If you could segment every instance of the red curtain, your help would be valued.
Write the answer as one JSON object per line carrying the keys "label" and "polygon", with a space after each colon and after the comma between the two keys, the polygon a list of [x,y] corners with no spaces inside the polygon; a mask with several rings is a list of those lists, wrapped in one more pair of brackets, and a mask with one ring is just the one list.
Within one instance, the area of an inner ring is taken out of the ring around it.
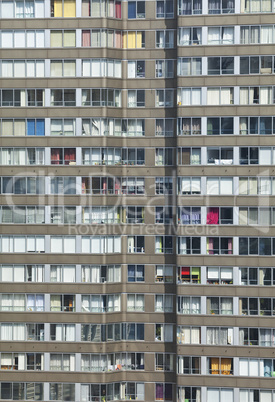
{"label": "red curtain", "polygon": [[115,18],[121,19],[121,1],[117,1],[115,5]]}
{"label": "red curtain", "polygon": [[219,208],[214,207],[212,208],[208,208],[207,219],[207,224],[218,224],[219,222]]}

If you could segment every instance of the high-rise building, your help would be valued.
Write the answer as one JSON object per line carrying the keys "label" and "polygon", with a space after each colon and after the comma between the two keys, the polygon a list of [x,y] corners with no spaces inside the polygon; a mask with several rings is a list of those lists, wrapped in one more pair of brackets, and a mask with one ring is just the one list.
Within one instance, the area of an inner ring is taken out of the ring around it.
{"label": "high-rise building", "polygon": [[3,0],[0,4],[0,127],[1,199],[0,390],[0,400],[93,402],[120,400],[198,402],[274,402],[275,351],[275,263],[275,135],[275,61],[274,50],[275,38],[274,1],[268,0]]}

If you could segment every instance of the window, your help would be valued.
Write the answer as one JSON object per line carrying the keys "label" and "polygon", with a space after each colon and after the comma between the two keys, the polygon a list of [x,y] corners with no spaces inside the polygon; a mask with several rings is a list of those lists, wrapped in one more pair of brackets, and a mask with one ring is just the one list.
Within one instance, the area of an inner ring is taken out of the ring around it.
{"label": "window", "polygon": [[155,61],[156,73],[156,78],[174,78],[174,60],[157,60]]}
{"label": "window", "polygon": [[190,267],[181,266],[177,267],[177,276],[178,284],[185,284],[190,283],[197,284],[201,283],[201,267]]}
{"label": "window", "polygon": [[221,13],[225,14],[229,13],[233,13],[235,12],[234,5],[234,0],[208,0],[208,14],[221,14]]}
{"label": "window", "polygon": [[38,353],[1,353],[1,370],[44,370],[44,354]]}
{"label": "window", "polygon": [[82,148],[82,163],[85,165],[132,165],[143,165],[145,162],[145,148]]}
{"label": "window", "polygon": [[[145,61],[143,60],[136,60],[132,61],[128,61],[128,78],[145,78]],[[128,3],[129,5],[129,2]]]}
{"label": "window", "polygon": [[76,148],[51,148],[51,164],[54,165],[75,165],[76,163]]}
{"label": "window", "polygon": [[197,58],[191,57],[193,58],[178,58],[177,65],[177,75],[180,76],[184,76],[201,75],[202,73],[202,59],[201,57]]}
{"label": "window", "polygon": [[45,148],[36,148],[4,148],[0,149],[1,157],[1,164],[4,165],[45,165]]}
{"label": "window", "polygon": [[172,384],[166,383],[156,383],[155,386],[155,398],[156,400],[167,401],[172,401],[173,399],[173,397]]}
{"label": "window", "polygon": [[174,31],[172,30],[156,30],[156,48],[173,48],[174,46]]}
{"label": "window", "polygon": [[45,18],[44,10],[45,4],[44,6],[44,1],[37,0],[33,1],[21,0],[14,1],[3,1],[1,4],[1,18]]}
{"label": "window", "polygon": [[75,371],[75,354],[57,354],[51,353],[50,356],[50,370],[53,371]]}
{"label": "window", "polygon": [[76,90],[74,89],[51,89],[51,106],[65,106],[69,107],[72,106],[76,106]]}
{"label": "window", "polygon": [[139,136],[144,136],[145,132],[145,119],[107,119],[93,118],[91,119],[82,119],[82,135],[103,136],[119,136],[128,137]]}
{"label": "window", "polygon": [[201,194],[201,178],[199,177],[178,177],[178,195],[188,195],[192,194],[196,195]]}
{"label": "window", "polygon": [[120,253],[121,251],[121,236],[82,236],[81,242],[82,248],[82,253],[100,254],[111,253]]}
{"label": "window", "polygon": [[67,282],[71,282],[71,283],[76,281],[75,272],[76,268],[75,265],[51,265],[50,268],[50,281],[53,282],[62,282],[66,283]]}
{"label": "window", "polygon": [[234,371],[233,366],[233,358],[212,357],[208,357],[207,360],[207,374],[218,375],[233,375]]}
{"label": "window", "polygon": [[128,90],[128,106],[129,108],[136,107],[144,107],[145,105],[145,90]]}
{"label": "window", "polygon": [[24,206],[20,206],[8,207],[2,206],[1,222],[6,224],[8,223],[23,224],[27,223],[32,224],[45,224],[45,207],[41,207],[31,206],[28,207]]}
{"label": "window", "polygon": [[75,310],[75,295],[67,295],[69,294],[59,295],[51,294],[50,297],[50,311],[55,311],[55,312],[59,311],[70,312],[74,312]]}
{"label": "window", "polygon": [[274,181],[269,177],[258,177],[260,178],[254,177],[240,177],[239,180],[239,194],[254,195],[260,194],[261,195],[269,195],[274,193]]}
{"label": "window", "polygon": [[114,324],[81,324],[81,341],[99,342],[127,340],[131,341],[144,340],[144,324],[132,323],[118,323]]}
{"label": "window", "polygon": [[145,18],[145,1],[141,0],[137,0],[135,1],[128,1],[128,19],[141,19]]}
{"label": "window", "polygon": [[201,368],[201,358],[199,357],[181,356],[177,356],[177,374],[194,374],[192,375],[200,374]]}
{"label": "window", "polygon": [[274,238],[266,237],[239,237],[239,255],[270,255],[274,254],[275,250],[274,247],[275,243]]}
{"label": "window", "polygon": [[[32,48],[45,48],[45,31],[43,30],[2,30],[1,34],[2,42],[2,48],[25,48],[23,47]],[[9,14],[8,18],[11,18],[11,14]],[[13,2],[8,2],[11,3]]]}
{"label": "window", "polygon": [[259,164],[259,148],[257,147],[240,147],[239,152],[240,153],[239,158],[240,158],[239,161],[241,165],[255,164]]}
{"label": "window", "polygon": [[110,264],[112,265],[82,265],[82,282],[89,283],[121,282],[121,265],[114,265]]}
{"label": "window", "polygon": [[179,117],[178,119],[177,130],[177,134],[180,135],[197,135],[201,134],[201,118],[189,117]]}
{"label": "window", "polygon": [[233,328],[221,327],[207,327],[206,332],[206,343],[209,345],[232,345],[233,343]]}
{"label": "window", "polygon": [[92,178],[86,177],[82,177],[82,194],[110,194],[120,194],[139,195],[144,194],[144,178],[140,177],[99,177],[93,176]]}
{"label": "window", "polygon": [[207,90],[207,105],[227,105],[234,104],[234,87],[208,87]]}
{"label": "window", "polygon": [[51,60],[50,69],[51,73],[51,77],[75,77],[76,75],[76,61],[74,60]]}
{"label": "window", "polygon": [[44,383],[22,382],[1,382],[1,392],[0,397],[4,400],[18,400],[19,398],[22,400],[43,400],[44,394]]}
{"label": "window", "polygon": [[59,207],[51,206],[51,223],[56,224],[75,224],[76,222],[76,207]]}
{"label": "window", "polygon": [[101,88],[95,88],[91,89],[82,89],[82,106],[105,107],[121,107],[121,90],[118,90],[106,88],[105,89]]}
{"label": "window", "polygon": [[145,237],[143,236],[128,236],[128,253],[144,253],[145,251]]}
{"label": "window", "polygon": [[232,315],[233,313],[233,298],[231,297],[207,297],[206,308],[207,314],[211,314],[213,315],[217,314],[226,315]]}
{"label": "window", "polygon": [[270,135],[275,133],[274,117],[268,117],[264,116],[266,117],[240,117],[239,130],[239,134],[241,135],[254,134],[259,135],[257,134],[264,135]]}
{"label": "window", "polygon": [[270,86],[262,87],[254,86],[256,87],[240,87],[240,104],[250,105],[255,104],[272,104],[274,103],[273,94],[274,88]]}
{"label": "window", "polygon": [[272,56],[241,56],[240,59],[240,74],[270,74],[274,73],[274,57]]}
{"label": "window", "polygon": [[184,400],[184,398],[193,402],[200,402],[201,400],[201,388],[199,387],[178,387],[178,401]]}
{"label": "window", "polygon": [[144,265],[137,265],[129,264],[127,268],[128,276],[128,282],[144,282]]}
{"label": "window", "polygon": [[173,178],[171,177],[155,177],[155,184],[156,188],[155,191],[157,195],[172,194],[173,192]]}
{"label": "window", "polygon": [[253,285],[270,286],[275,284],[275,268],[265,267],[259,267],[261,268],[253,267],[240,267],[239,270],[240,280],[240,284],[243,285]]}
{"label": "window", "polygon": [[127,311],[130,311],[141,312],[145,311],[145,301],[144,294],[128,294],[127,297]]}
{"label": "window", "polygon": [[156,98],[155,105],[156,103],[156,107],[173,107],[174,105],[174,90],[172,89],[157,89],[155,93]]}
{"label": "window", "polygon": [[74,136],[75,134],[75,119],[51,119],[51,128],[50,135],[55,136],[65,135],[66,136]]}
{"label": "window", "polygon": [[157,0],[156,7],[156,18],[173,18],[174,16],[174,8],[173,1],[171,0]]}
{"label": "window", "polygon": [[234,74],[234,57],[208,57],[208,75],[217,75]]}
{"label": "window", "polygon": [[166,166],[173,165],[173,154],[174,149],[172,148],[156,148],[155,151],[155,165],[158,166]]}
{"label": "window", "polygon": [[44,282],[44,265],[10,265],[4,264],[0,267],[1,273],[1,281],[4,282]]}
{"label": "window", "polygon": [[275,299],[271,298],[255,298],[249,297],[251,298],[239,298],[239,314],[244,315],[253,315],[270,316],[274,314],[275,300]]}
{"label": "window", "polygon": [[120,207],[111,206],[109,207],[103,206],[100,206],[96,207],[83,207],[82,210],[82,223],[87,224],[91,223],[92,224],[98,224],[115,223],[119,223],[123,220],[124,216],[121,216],[122,210],[124,214],[124,210]]}
{"label": "window", "polygon": [[201,105],[201,93],[202,89],[200,88],[181,88],[179,87],[177,91],[177,102],[178,106],[186,106],[197,105]]}
{"label": "window", "polygon": [[81,354],[81,371],[100,372],[120,370],[144,370],[144,353],[117,353],[115,354]]}
{"label": "window", "polygon": [[199,327],[178,326],[177,326],[177,344],[200,344],[201,342],[201,328]]}
{"label": "window", "polygon": [[[26,340],[29,341],[44,341],[44,324],[29,323],[31,324],[26,324]],[[16,323],[15,325],[17,325]],[[23,325],[24,327],[24,324]]]}
{"label": "window", "polygon": [[207,186],[206,190],[208,195],[228,195],[233,194],[233,178],[231,177],[219,177],[221,178],[215,177],[207,177]]}
{"label": "window", "polygon": [[178,165],[200,165],[201,163],[201,148],[188,148],[178,147],[178,157],[177,159]]}
{"label": "window", "polygon": [[76,15],[76,5],[75,0],[51,0],[51,17],[75,17]]}
{"label": "window", "polygon": [[274,346],[275,337],[275,333],[274,329],[268,328],[239,328],[239,343],[240,345],[251,346],[256,346],[269,347]]}
{"label": "window", "polygon": [[0,310],[3,311],[40,311],[44,311],[44,294],[12,294],[2,293],[0,296]]}
{"label": "window", "polygon": [[192,224],[201,224],[201,207],[178,207],[178,224],[185,224],[183,225]]}
{"label": "window", "polygon": [[41,60],[2,60],[1,67],[1,76],[4,78],[17,78],[21,77],[24,78],[45,77],[45,61]]}
{"label": "window", "polygon": [[233,238],[221,237],[207,237],[206,242],[207,240],[207,254],[213,255],[222,254],[233,254]]}
{"label": "window", "polygon": [[173,211],[172,207],[168,206],[163,206],[161,207],[155,207],[155,223],[160,224],[169,224],[173,223]]}
{"label": "window", "polygon": [[125,49],[144,48],[145,48],[145,31],[123,31],[122,38],[122,47]]}
{"label": "window", "polygon": [[178,239],[178,244],[177,253],[181,255],[190,254],[200,254],[201,252],[201,238],[199,237],[185,237],[179,236]]}
{"label": "window", "polygon": [[231,267],[207,267],[207,283],[210,284],[222,284],[220,285],[229,284],[233,284],[233,268]]}
{"label": "window", "polygon": [[144,223],[144,207],[130,206],[126,207],[124,207],[122,211],[123,214],[122,219],[122,223],[124,223],[139,224]]}
{"label": "window", "polygon": [[222,224],[220,225],[229,224],[233,224],[233,207],[207,207],[207,217],[206,224]]}
{"label": "window", "polygon": [[173,365],[174,356],[173,354],[163,353],[155,353],[155,368],[156,370],[167,371],[173,371],[174,369],[174,363]]}
{"label": "window", "polygon": [[82,59],[82,76],[85,77],[108,77],[121,78],[121,61],[112,59]]}
{"label": "window", "polygon": [[178,296],[177,299],[177,313],[180,314],[201,314],[201,297],[182,296]]}
{"label": "window", "polygon": [[249,0],[249,1],[241,3],[241,12],[244,13],[250,13],[261,12],[263,13],[272,11],[272,2],[269,1],[265,2],[264,2],[260,0],[254,2]]}
{"label": "window", "polygon": [[71,342],[75,341],[75,324],[50,324],[50,340],[52,341],[56,341]]}
{"label": "window", "polygon": [[1,251],[4,253],[41,253],[45,253],[45,236],[30,236],[2,235],[2,246]]}
{"label": "window", "polygon": [[58,177],[51,177],[50,180],[50,193],[53,194],[62,194],[67,195],[72,194],[76,194],[76,178],[74,177],[62,177],[56,176]]}
{"label": "window", "polygon": [[53,47],[75,47],[76,45],[76,31],[74,30],[51,30],[50,33],[50,46]]}
{"label": "window", "polygon": [[268,359],[246,358],[240,358],[239,361],[239,370],[240,376],[267,377],[272,377],[275,365],[275,361],[272,359],[266,358]]}
{"label": "window", "polygon": [[183,15],[202,14],[202,1],[200,0],[190,0],[186,1],[184,0],[180,0],[178,4],[178,14],[179,16]]}
{"label": "window", "polygon": [[207,120],[207,135],[215,135],[226,134],[224,135],[234,134],[234,124],[233,117],[208,117]]}
{"label": "window", "polygon": [[[198,27],[187,27],[185,28],[178,28],[178,45],[180,46],[184,46],[201,45],[202,43],[202,28]],[[185,2],[185,4],[189,4],[187,3]],[[200,1],[201,0],[197,1],[200,2]],[[197,0],[192,0],[195,1]]]}
{"label": "window", "polygon": [[83,29],[82,32],[82,47],[101,47],[118,48],[122,48],[122,31],[118,30],[108,29]]}
{"label": "window", "polygon": [[63,383],[50,383],[50,400],[55,400],[53,401],[60,400],[64,400],[74,401],[75,399],[75,384]]}
{"label": "window", "polygon": [[159,294],[161,295],[156,294],[158,295],[155,295],[155,312],[173,312],[173,295],[166,295]]}
{"label": "window", "polygon": [[155,236],[155,253],[157,254],[161,253],[168,254],[172,254],[173,252],[173,236]]}
{"label": "window", "polygon": [[102,17],[121,18],[121,0],[109,1],[102,0],[98,2],[94,0],[82,0],[82,17],[89,17],[87,16],[96,17]]}
{"label": "window", "polygon": [[173,325],[171,324],[155,324],[155,339],[156,341],[173,342]]}
{"label": "window", "polygon": [[50,241],[50,247],[51,253],[75,253],[76,251],[76,237],[74,236],[56,236],[52,235]]}
{"label": "window", "polygon": [[155,268],[155,282],[160,283],[173,283],[173,266],[171,265],[156,265]]}
{"label": "window", "polygon": [[21,89],[2,89],[1,94],[2,94],[2,98],[1,107],[10,107],[12,106],[17,107],[29,107],[44,106],[44,89],[25,89],[27,90]]}
{"label": "window", "polygon": [[103,295],[82,295],[81,298],[82,308],[82,312],[103,313],[108,312],[112,312],[121,311],[121,298],[120,294],[105,294]]}
{"label": "window", "polygon": [[208,27],[208,44],[213,45],[223,44],[222,45],[234,44],[234,27],[226,26],[228,27]]}

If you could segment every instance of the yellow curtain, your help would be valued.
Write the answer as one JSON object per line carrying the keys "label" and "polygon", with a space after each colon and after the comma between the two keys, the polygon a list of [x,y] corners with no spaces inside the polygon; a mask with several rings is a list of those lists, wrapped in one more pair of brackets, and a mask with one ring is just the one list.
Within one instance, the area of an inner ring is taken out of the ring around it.
{"label": "yellow curtain", "polygon": [[62,9],[62,0],[54,0],[54,17],[61,17],[63,16]]}
{"label": "yellow curtain", "polygon": [[231,373],[231,366],[232,362],[231,358],[222,358],[221,361],[221,374],[226,375],[230,375]]}
{"label": "yellow curtain", "polygon": [[136,42],[135,44],[136,36],[136,32],[128,32],[128,48],[136,48]]}
{"label": "yellow curtain", "polygon": [[51,47],[62,47],[62,31],[52,31],[51,34],[51,38],[50,36],[51,42]]}
{"label": "yellow curtain", "polygon": [[200,282],[200,267],[193,267],[192,270],[192,278],[193,282],[201,283]]}
{"label": "yellow curtain", "polygon": [[137,43],[136,48],[142,48],[142,32],[137,32]]}
{"label": "yellow curtain", "polygon": [[211,358],[211,374],[219,374],[219,358]]}
{"label": "yellow curtain", "polygon": [[64,0],[64,17],[75,17],[76,15],[76,5],[75,0]]}
{"label": "yellow curtain", "polygon": [[126,50],[127,46],[127,32],[123,32],[123,48],[125,48]]}

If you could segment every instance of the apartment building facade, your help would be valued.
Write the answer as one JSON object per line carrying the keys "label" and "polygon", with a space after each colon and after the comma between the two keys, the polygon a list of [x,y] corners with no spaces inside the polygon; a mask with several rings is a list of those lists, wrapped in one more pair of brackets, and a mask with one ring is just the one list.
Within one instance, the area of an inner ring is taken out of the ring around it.
{"label": "apartment building facade", "polygon": [[1,369],[0,400],[83,401],[137,400],[144,401],[213,402],[274,402],[275,357],[274,353],[275,277],[274,259],[275,251],[275,174],[275,118],[274,3],[269,0],[107,0],[1,0],[0,5],[0,90],[1,236],[0,353]]}

